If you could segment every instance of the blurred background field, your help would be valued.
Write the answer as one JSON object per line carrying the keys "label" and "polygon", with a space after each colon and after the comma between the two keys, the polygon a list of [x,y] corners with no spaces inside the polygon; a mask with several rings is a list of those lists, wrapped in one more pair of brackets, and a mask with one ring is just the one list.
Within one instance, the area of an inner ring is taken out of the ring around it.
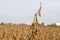
{"label": "blurred background field", "polygon": [[49,25],[45,25],[42,23],[43,24],[38,24],[37,26],[37,30],[35,36],[34,37],[36,38],[31,37],[33,36],[32,33],[32,26],[31,25],[23,24],[10,24],[12,23],[5,24],[1,23],[3,24],[0,24],[0,40],[60,40],[60,26],[56,26],[55,24]]}

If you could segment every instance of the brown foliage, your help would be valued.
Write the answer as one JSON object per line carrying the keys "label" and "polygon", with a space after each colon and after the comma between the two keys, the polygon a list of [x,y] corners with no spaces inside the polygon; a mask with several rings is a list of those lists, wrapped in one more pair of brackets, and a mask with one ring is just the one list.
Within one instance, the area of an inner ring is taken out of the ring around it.
{"label": "brown foliage", "polygon": [[[31,27],[33,26],[27,25],[22,24],[24,25],[20,24],[22,25],[10,25],[6,24],[4,25],[0,25],[0,40],[60,40],[60,30],[59,32],[60,28],[60,27],[54,27],[50,26],[52,27],[48,26],[44,26],[41,24],[42,25],[37,25],[37,27],[36,31],[32,31],[33,28]],[[34,36],[34,37],[33,38],[33,36]]]}

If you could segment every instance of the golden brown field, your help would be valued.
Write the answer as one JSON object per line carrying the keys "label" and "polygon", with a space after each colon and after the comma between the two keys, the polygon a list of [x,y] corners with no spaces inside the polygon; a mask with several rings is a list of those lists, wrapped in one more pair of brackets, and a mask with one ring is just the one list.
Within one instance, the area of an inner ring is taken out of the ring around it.
{"label": "golden brown field", "polygon": [[[32,32],[32,26],[30,25],[21,24],[17,25],[16,24],[10,25],[12,24],[0,24],[0,40],[60,40],[60,26],[53,25],[49,25],[45,26],[43,24],[37,25],[37,30],[35,34]],[[33,37],[34,35],[34,39]]]}

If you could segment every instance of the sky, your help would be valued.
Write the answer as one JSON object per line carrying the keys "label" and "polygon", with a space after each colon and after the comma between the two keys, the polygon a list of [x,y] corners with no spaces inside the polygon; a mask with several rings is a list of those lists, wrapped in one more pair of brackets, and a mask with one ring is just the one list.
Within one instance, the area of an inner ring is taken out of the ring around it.
{"label": "sky", "polygon": [[31,24],[33,21],[33,17],[35,13],[36,13],[40,6],[40,2],[42,2],[42,6],[41,17],[38,16],[38,19],[39,23],[43,23],[41,22],[48,24],[56,23],[60,23],[60,0],[0,0],[0,24],[1,22],[8,23],[25,23],[29,22]]}

